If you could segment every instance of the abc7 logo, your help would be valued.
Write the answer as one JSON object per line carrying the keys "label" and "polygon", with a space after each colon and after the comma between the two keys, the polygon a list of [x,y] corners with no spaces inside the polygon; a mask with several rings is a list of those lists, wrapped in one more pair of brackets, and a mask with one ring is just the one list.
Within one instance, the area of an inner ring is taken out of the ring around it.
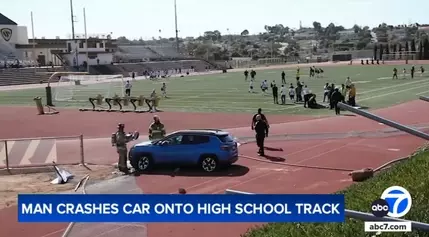
{"label": "abc7 logo", "polygon": [[377,217],[382,217],[387,216],[387,215],[389,212],[389,205],[387,201],[383,199],[377,199],[379,200],[375,200],[371,205],[371,210],[373,215]]}

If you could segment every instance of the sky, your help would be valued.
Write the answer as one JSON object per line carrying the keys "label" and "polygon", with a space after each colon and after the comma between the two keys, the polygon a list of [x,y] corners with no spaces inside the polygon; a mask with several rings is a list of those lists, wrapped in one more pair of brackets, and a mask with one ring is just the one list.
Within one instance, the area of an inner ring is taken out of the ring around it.
{"label": "sky", "polygon": [[[429,4],[429,0],[410,0],[406,1],[394,0],[294,0],[218,0],[214,1],[202,0],[177,0],[177,5],[179,37],[198,36],[209,30],[219,30],[222,34],[239,33],[246,29],[252,34],[264,31],[264,26],[279,24],[293,28],[298,28],[301,20],[303,26],[311,26],[314,20],[326,25],[331,22],[352,28],[353,24],[375,26],[383,22],[394,25],[414,23],[429,24],[429,15],[427,11]],[[84,19],[83,8],[86,8],[87,34],[107,34],[112,33],[113,38],[124,36],[130,39],[150,39],[154,37],[173,37],[175,33],[174,0],[73,0],[73,6],[75,18],[75,34],[84,34]],[[0,12],[20,25],[27,26],[29,38],[32,38],[31,19],[31,12],[33,12],[34,32],[36,38],[54,38],[58,36],[63,39],[71,36],[71,17],[69,0],[18,0],[12,1],[3,0],[8,4],[1,4]]]}

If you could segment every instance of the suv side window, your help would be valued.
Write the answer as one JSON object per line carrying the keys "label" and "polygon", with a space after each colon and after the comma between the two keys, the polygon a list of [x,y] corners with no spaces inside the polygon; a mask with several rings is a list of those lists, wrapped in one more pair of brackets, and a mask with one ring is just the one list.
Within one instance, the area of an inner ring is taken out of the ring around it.
{"label": "suv side window", "polygon": [[185,136],[179,135],[177,136],[176,136],[166,139],[165,142],[166,142],[170,145],[177,145],[182,144],[183,138]]}
{"label": "suv side window", "polygon": [[181,141],[181,144],[184,145],[196,145],[200,144],[209,143],[210,139],[210,137],[209,136],[199,135],[184,135]]}
{"label": "suv side window", "polygon": [[211,137],[202,135],[199,135],[195,136],[195,139],[194,144],[203,144],[208,143],[210,142],[210,138]]}

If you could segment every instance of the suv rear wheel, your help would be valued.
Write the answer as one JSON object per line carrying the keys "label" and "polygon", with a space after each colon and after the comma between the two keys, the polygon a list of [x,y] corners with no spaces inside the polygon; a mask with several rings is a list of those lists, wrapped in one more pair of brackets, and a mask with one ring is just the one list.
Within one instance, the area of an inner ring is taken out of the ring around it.
{"label": "suv rear wheel", "polygon": [[212,156],[204,156],[201,160],[200,165],[202,169],[206,172],[211,172],[215,171],[218,167],[218,162],[216,157]]}

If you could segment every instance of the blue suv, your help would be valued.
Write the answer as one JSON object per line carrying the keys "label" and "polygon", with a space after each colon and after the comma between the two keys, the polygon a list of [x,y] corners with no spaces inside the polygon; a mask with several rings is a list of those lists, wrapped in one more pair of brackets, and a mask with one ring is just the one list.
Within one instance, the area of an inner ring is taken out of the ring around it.
{"label": "blue suv", "polygon": [[132,166],[139,171],[145,171],[157,165],[197,166],[206,172],[213,172],[221,166],[230,165],[234,163],[238,160],[238,150],[237,143],[229,133],[221,130],[213,129],[199,129],[197,130],[184,130],[175,132],[168,135],[164,138],[156,141],[149,141],[140,143],[133,146],[129,152],[129,159]]}

